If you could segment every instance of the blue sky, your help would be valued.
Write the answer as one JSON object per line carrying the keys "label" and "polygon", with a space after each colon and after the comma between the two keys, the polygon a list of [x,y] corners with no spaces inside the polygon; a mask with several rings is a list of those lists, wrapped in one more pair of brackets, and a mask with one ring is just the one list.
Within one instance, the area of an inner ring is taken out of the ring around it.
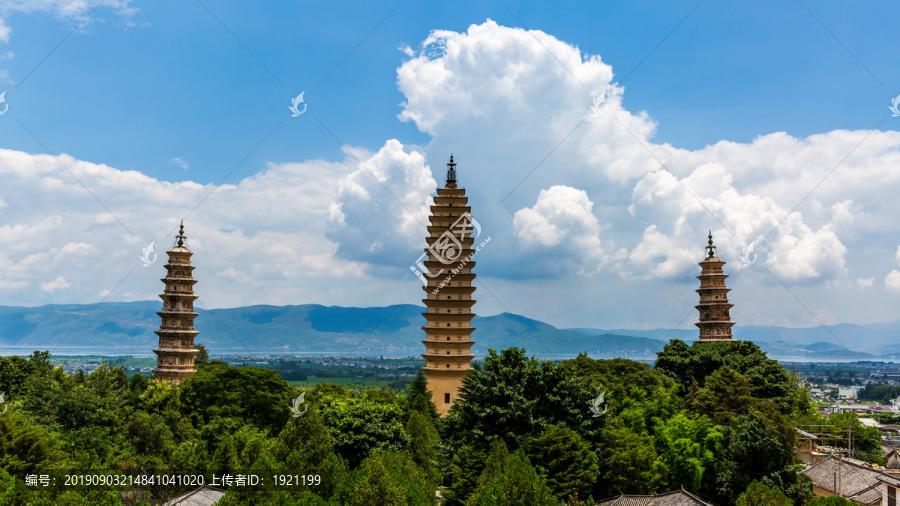
{"label": "blue sky", "polygon": [[[258,303],[364,305],[419,302],[421,292],[408,269],[421,245],[427,200],[450,152],[455,152],[476,213],[494,242],[479,258],[479,314],[513,311],[561,326],[671,327],[691,310],[706,230],[713,228],[732,267],[747,244],[756,243],[761,262],[732,274],[738,323],[798,325],[896,320],[890,309],[900,302],[900,226],[894,224],[899,140],[888,106],[900,90],[900,38],[889,2],[759,2],[743,5],[709,1],[614,5],[592,2],[323,3],[105,2],[71,33],[96,4],[63,0],[39,2],[17,1],[0,6],[0,85],[10,109],[0,119],[0,172],[8,183],[0,191],[0,235],[20,244],[0,247],[0,257],[15,271],[0,277],[0,304],[28,304],[154,299],[160,273],[135,261],[150,240],[169,243],[171,227],[184,215],[205,276],[197,289],[210,308]],[[608,91],[615,116],[591,117],[588,108],[600,89]],[[287,106],[303,90],[308,112],[292,119]],[[443,53],[436,41],[461,46],[460,54]]]}
{"label": "blue sky", "polygon": [[[339,145],[315,120],[323,121],[344,143],[376,149],[387,136],[418,145],[429,140],[411,124],[396,120],[404,97],[397,91],[395,71],[404,57],[398,47],[420,43],[434,28],[461,31],[488,18],[506,26],[523,25],[550,33],[613,65],[617,81],[627,76],[625,107],[648,111],[659,124],[656,140],[694,149],[723,139],[746,142],[761,134],[782,131],[798,136],[837,129],[867,129],[885,116],[887,100],[900,85],[900,43],[889,2],[868,2],[848,8],[844,2],[819,2],[809,7],[838,41],[797,2],[755,2],[744,6],[719,2],[641,2],[616,5],[591,2],[461,2],[443,5],[412,1],[397,2],[260,2],[250,9],[235,2],[205,2],[228,32],[198,2],[131,2],[138,11],[125,17],[101,5],[89,26],[67,38],[24,82],[19,83],[82,18],[51,12],[10,13],[5,22],[13,29],[5,48],[15,56],[3,63],[12,82],[5,85],[13,116],[27,125],[51,150],[168,180],[183,179],[182,169],[164,161],[179,157],[189,163],[192,180],[218,183],[284,116],[291,97],[305,89],[309,115],[281,126],[233,175],[252,175],[270,161],[339,157]],[[32,152],[42,149],[14,120],[0,124],[4,147]],[[693,9],[693,13],[665,37]]]}

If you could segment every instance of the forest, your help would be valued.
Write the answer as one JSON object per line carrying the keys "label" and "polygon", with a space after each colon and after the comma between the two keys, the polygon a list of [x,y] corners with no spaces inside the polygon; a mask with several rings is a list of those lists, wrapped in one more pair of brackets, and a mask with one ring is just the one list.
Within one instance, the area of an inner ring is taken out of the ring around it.
{"label": "forest", "polygon": [[[233,367],[205,356],[197,361],[198,372],[176,387],[105,364],[89,374],[69,374],[51,364],[49,352],[35,352],[29,357],[0,357],[0,392],[5,392],[6,412],[0,418],[0,505],[155,505],[196,487],[196,483],[147,482],[146,476],[181,475],[226,476],[260,476],[259,484],[231,483],[219,505],[583,505],[623,494],[653,494],[683,488],[718,506],[845,504],[841,498],[815,499],[794,451],[798,425],[828,424],[858,430],[860,457],[879,463],[878,435],[864,430],[853,415],[826,419],[816,416],[799,378],[747,341],[694,344],[671,340],[651,365],[624,359],[593,359],[583,354],[571,360],[553,361],[529,357],[521,347],[490,351],[474,364],[449,415],[439,417],[421,372],[403,392],[388,387],[359,389],[323,382],[303,391],[287,382],[276,371],[254,367]],[[128,483],[64,483],[71,474],[145,477]],[[27,475],[49,475],[50,485],[25,484]],[[590,409],[604,395],[596,414]]]}

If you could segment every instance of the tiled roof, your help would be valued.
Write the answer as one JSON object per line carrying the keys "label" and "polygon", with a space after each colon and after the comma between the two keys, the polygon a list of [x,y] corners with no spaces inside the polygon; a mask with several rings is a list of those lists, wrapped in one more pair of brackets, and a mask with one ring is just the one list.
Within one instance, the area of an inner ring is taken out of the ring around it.
{"label": "tiled roof", "polygon": [[597,506],[713,506],[713,505],[682,489],[682,490],[655,495],[622,495],[618,497],[605,500],[600,502]]}
{"label": "tiled roof", "polygon": [[[814,485],[829,492],[836,494],[837,476],[840,475],[840,488],[842,497],[850,497],[864,492],[873,486],[879,483],[878,479],[883,473],[862,465],[862,461],[851,459],[845,459],[841,462],[832,456],[802,472],[810,476]],[[838,471],[840,466],[840,474]]]}
{"label": "tiled roof", "polygon": [[849,500],[860,504],[877,506],[881,506],[882,495],[880,483],[876,483],[876,484],[856,494],[847,498]]}
{"label": "tiled roof", "polygon": [[888,484],[895,487],[900,487],[900,477],[895,473],[886,473],[886,474],[879,476],[879,480]]}
{"label": "tiled roof", "polygon": [[619,497],[602,501],[597,506],[647,506],[654,496],[627,496],[623,495]]}
{"label": "tiled roof", "polygon": [[207,486],[203,486],[192,491],[167,501],[163,506],[211,506],[220,500],[226,491]]}

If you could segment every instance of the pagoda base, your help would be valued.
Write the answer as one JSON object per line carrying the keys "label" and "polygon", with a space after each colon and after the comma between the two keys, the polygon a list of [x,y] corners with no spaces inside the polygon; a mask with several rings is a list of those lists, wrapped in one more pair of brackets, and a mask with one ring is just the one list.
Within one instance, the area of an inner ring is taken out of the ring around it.
{"label": "pagoda base", "polygon": [[174,385],[178,385],[197,372],[194,370],[171,370],[155,368],[152,371],[154,375],[158,380]]}
{"label": "pagoda base", "polygon": [[462,382],[469,369],[456,369],[422,368],[427,378],[427,389],[432,392],[432,400],[437,408],[438,413],[443,416],[447,414],[453,404],[458,398],[462,386]]}

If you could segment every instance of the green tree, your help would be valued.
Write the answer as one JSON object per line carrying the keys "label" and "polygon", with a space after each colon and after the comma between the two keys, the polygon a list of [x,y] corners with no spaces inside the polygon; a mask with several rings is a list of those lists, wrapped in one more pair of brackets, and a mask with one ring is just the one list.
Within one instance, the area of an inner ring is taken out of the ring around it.
{"label": "green tree", "polygon": [[659,390],[673,389],[675,383],[670,377],[644,363],[621,358],[605,359],[592,359],[584,354],[580,354],[574,359],[565,361],[561,363],[571,365],[579,376],[589,379],[595,384],[603,388],[606,392],[606,399],[614,413],[626,408],[630,404],[643,402],[651,398]]}
{"label": "green tree", "polygon": [[125,432],[131,444],[139,454],[157,456],[164,460],[170,457],[175,448],[175,441],[172,433],[161,415],[137,412],[131,419],[126,427]]}
{"label": "green tree", "polygon": [[58,424],[68,430],[75,430],[89,426],[110,431],[120,428],[121,422],[129,415],[131,408],[130,395],[127,388],[127,378],[122,367],[109,367],[104,363],[90,375],[85,376],[81,383],[76,382],[73,377],[58,374],[49,369],[50,374],[35,374],[30,376],[23,385],[22,407],[32,413],[38,422],[51,426]]}
{"label": "green tree", "polygon": [[255,426],[246,424],[233,435],[233,442],[235,449],[237,463],[241,469],[248,469],[255,462],[266,454],[267,446],[269,443],[268,432],[257,428]]}
{"label": "green tree", "polygon": [[683,412],[665,421],[660,421],[656,439],[657,451],[668,469],[670,488],[683,487],[692,492],[706,496],[715,494],[716,470],[722,463],[724,436],[723,427],[714,425],[706,415],[695,419],[688,418]]}
{"label": "green tree", "polygon": [[427,379],[423,371],[420,369],[409,385],[407,397],[410,411],[417,411],[430,417],[433,425],[438,426],[438,422],[440,417],[436,407],[432,401],[432,392],[427,390]]}
{"label": "green tree", "polygon": [[139,395],[139,404],[144,412],[151,413],[162,414],[168,408],[181,409],[179,390],[169,383],[153,378],[149,378],[147,385]]}
{"label": "green tree", "polygon": [[792,506],[795,504],[783,494],[778,488],[767,486],[757,481],[753,481],[749,486],[738,498],[736,502],[736,506]]}
{"label": "green tree", "polygon": [[296,396],[296,390],[275,371],[253,367],[233,367],[213,363],[201,368],[181,385],[181,402],[185,409],[194,415],[194,426],[200,426],[218,417],[235,417],[261,428],[269,428],[274,429],[283,425],[287,419],[292,398]]}
{"label": "green tree", "polygon": [[[691,413],[710,416],[713,422],[720,425],[734,425],[739,417],[746,414],[757,402],[752,393],[753,387],[748,379],[739,374],[728,366],[722,366],[707,378],[704,387],[697,389],[690,388],[685,403],[686,407]],[[697,385],[693,381],[692,386]]]}
{"label": "green tree", "polygon": [[813,499],[806,503],[806,506],[855,506],[855,503],[851,502],[846,499],[842,497],[830,496],[832,497],[818,497]]}
{"label": "green tree", "polygon": [[722,367],[727,366],[749,380],[753,386],[755,397],[769,400],[774,403],[783,414],[810,412],[809,397],[802,388],[797,377],[786,370],[781,364],[770,358],[756,345],[750,341],[736,341],[706,343],[696,342],[690,346],[680,340],[674,339],[658,353],[654,368],[671,377],[686,389],[695,380],[700,388],[705,385],[706,379]]}
{"label": "green tree", "polygon": [[547,484],[558,498],[567,499],[574,496],[583,499],[589,498],[594,484],[599,476],[598,458],[589,443],[585,441],[574,431],[564,427],[550,426],[542,435],[529,437],[525,450],[530,462],[546,480]]}
{"label": "green tree", "polygon": [[262,489],[236,487],[228,492],[221,503],[224,506],[248,504],[276,504],[280,505],[307,504],[324,504],[324,499],[330,498],[347,473],[346,463],[335,453],[332,438],[313,405],[302,417],[292,417],[276,437],[266,438],[264,433],[248,424],[236,432],[232,440],[234,455],[241,468],[260,476],[270,476],[274,474],[293,475],[320,475],[320,483],[316,485],[301,482],[288,487],[277,487],[270,481],[265,482]]}
{"label": "green tree", "polygon": [[241,418],[235,417],[220,417],[213,418],[209,423],[202,426],[200,430],[200,438],[205,444],[205,450],[211,454],[225,442],[225,440],[244,426],[244,422]]}
{"label": "green tree", "polygon": [[399,450],[407,447],[409,441],[404,429],[402,408],[397,404],[382,404],[359,398],[347,398],[339,399],[327,397],[317,405],[323,420],[334,440],[337,452],[350,463],[351,467],[355,467],[374,450]]}
{"label": "green tree", "polygon": [[310,400],[318,401],[325,398],[345,398],[349,396],[347,389],[341,385],[324,382],[319,383],[313,388]]}
{"label": "green tree", "polygon": [[337,454],[333,437],[325,425],[316,407],[312,405],[303,416],[291,418],[283,429],[269,446],[269,451],[277,465],[287,473],[314,474],[322,477],[321,484],[309,490],[330,498],[336,485],[347,470],[347,463]]}
{"label": "green tree", "polygon": [[173,407],[169,407],[163,412],[162,417],[172,433],[176,442],[179,443],[197,439],[199,435],[199,431],[194,427],[189,415]]}
{"label": "green tree", "polygon": [[[484,452],[470,445],[463,445],[453,456],[449,475],[450,486],[444,493],[445,502],[446,506],[457,506],[465,504],[470,496],[478,486],[480,477],[485,467],[485,460],[486,456]],[[504,451],[507,445],[502,444]]]}
{"label": "green tree", "polygon": [[596,482],[594,497],[608,497],[619,494],[646,494],[663,489],[667,481],[667,470],[665,464],[656,454],[651,437],[635,434],[626,428],[619,426],[614,426],[603,430],[600,458],[601,479]]}
{"label": "green tree", "polygon": [[31,506],[118,506],[122,504],[122,500],[118,496],[116,492],[103,490],[85,491],[74,491],[70,490],[54,496],[50,493],[42,491],[38,491],[30,494],[28,505]]}
{"label": "green tree", "polygon": [[590,402],[602,392],[587,379],[579,377],[572,366],[527,357],[522,348],[508,348],[498,353],[490,348],[482,364],[476,363],[463,380],[459,401],[455,403],[445,421],[447,435],[454,440],[470,442],[486,449],[494,437],[501,437],[512,450],[519,447],[520,439],[529,435],[543,433],[548,425],[568,426],[588,440],[595,440],[598,436],[599,423],[589,415]]}
{"label": "green tree", "polygon": [[801,483],[798,472],[802,467],[793,465],[793,447],[784,443],[776,428],[756,411],[752,411],[741,418],[740,423],[734,428],[727,428],[723,452],[724,462],[718,470],[716,495],[721,506],[729,506],[735,503],[737,498],[755,479],[769,486],[777,486],[794,502],[800,504],[809,497],[809,487]]}
{"label": "green tree", "polygon": [[503,440],[498,438],[493,441],[490,449],[484,462],[484,466],[480,476],[477,483],[483,483],[494,479],[502,474],[509,456],[509,452],[507,447]]}
{"label": "green tree", "polygon": [[592,359],[583,354],[572,360],[562,362],[573,366],[577,375],[588,379],[605,393],[605,401],[607,406],[606,421],[616,417],[632,432],[641,436],[652,436],[656,425],[656,419],[669,419],[681,410],[682,400],[677,391],[676,383],[669,377],[641,362],[618,358],[608,360],[600,359]]}
{"label": "green tree", "polygon": [[133,397],[136,399],[146,390],[149,384],[149,380],[143,375],[138,373],[132,375],[129,379],[129,389],[131,392]]}
{"label": "green tree", "polygon": [[16,396],[21,393],[25,382],[30,376],[39,375],[47,376],[52,369],[50,362],[50,355],[48,351],[41,352],[35,351],[28,359],[15,355],[4,357],[0,357],[0,393],[5,392],[8,399],[15,399]]}
{"label": "green tree", "polygon": [[47,430],[42,427],[28,424],[10,416],[1,416],[0,421],[0,468],[21,476],[55,468],[58,463],[58,455],[56,455],[54,442]]}
{"label": "green tree", "polygon": [[520,449],[514,453],[506,455],[502,462],[488,462],[488,469],[496,469],[491,473],[486,473],[467,503],[474,506],[518,506],[522,505],[549,506],[562,504],[555,496],[543,477],[532,467],[524,451]]}
{"label": "green tree", "polygon": [[437,466],[437,457],[436,446],[439,440],[438,434],[427,415],[414,410],[408,419],[405,430],[409,439],[409,453],[414,462],[420,467],[431,482],[437,483],[440,478]]}
{"label": "green tree", "polygon": [[406,451],[376,451],[364,460],[357,471],[351,473],[340,483],[332,501],[338,504],[353,506],[403,506],[407,505],[416,506],[434,505],[436,486],[428,480]]}
{"label": "green tree", "polygon": [[238,469],[238,454],[235,448],[234,440],[233,436],[228,436],[219,444],[214,453],[208,467],[208,472],[219,475],[232,474]]}
{"label": "green tree", "polygon": [[16,494],[15,485],[15,480],[8,472],[4,470],[3,466],[0,466],[0,504],[14,504]]}
{"label": "green tree", "polygon": [[205,365],[209,363],[209,355],[208,350],[203,344],[199,343],[195,343],[195,347],[199,350],[198,354],[195,357],[195,365],[200,366]]}
{"label": "green tree", "polygon": [[205,468],[209,460],[209,454],[205,451],[205,447],[202,442],[192,440],[188,440],[177,444],[171,452],[169,468],[176,471],[192,470],[197,469],[197,470]]}

